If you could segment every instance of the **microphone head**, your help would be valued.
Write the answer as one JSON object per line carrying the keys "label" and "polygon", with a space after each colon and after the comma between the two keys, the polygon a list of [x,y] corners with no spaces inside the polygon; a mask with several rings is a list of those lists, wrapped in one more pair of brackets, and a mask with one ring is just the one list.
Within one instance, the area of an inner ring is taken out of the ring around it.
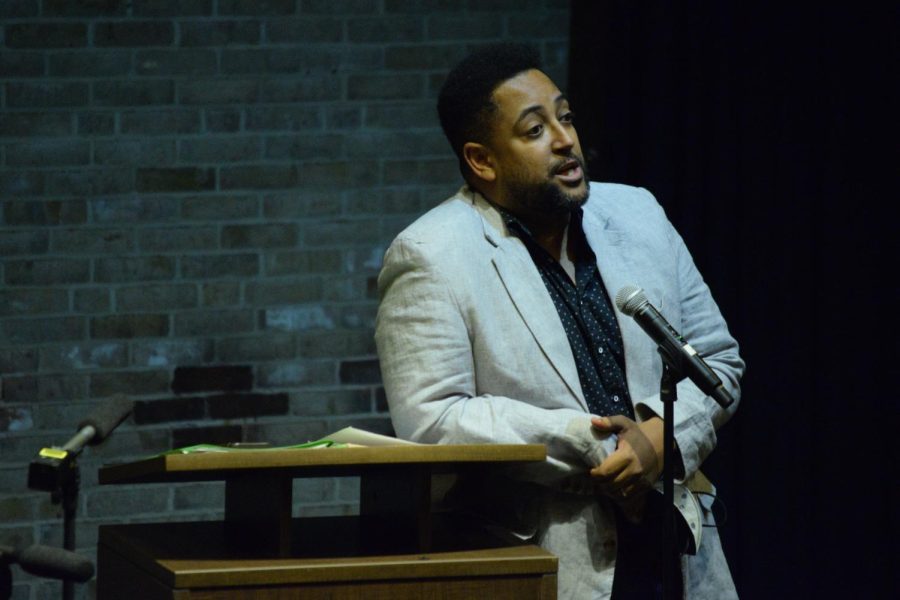
{"label": "microphone head", "polygon": [[59,548],[37,545],[31,545],[16,552],[16,561],[24,571],[42,577],[83,582],[90,580],[94,574],[94,567],[92,562],[86,558],[76,553]]}
{"label": "microphone head", "polygon": [[633,316],[642,305],[649,302],[642,288],[632,285],[626,285],[619,290],[615,297],[615,303],[620,311],[629,316]]}
{"label": "microphone head", "polygon": [[89,425],[95,429],[95,434],[88,443],[92,445],[100,444],[133,410],[133,402],[121,394],[117,394],[99,406],[86,418],[78,424],[78,431]]}

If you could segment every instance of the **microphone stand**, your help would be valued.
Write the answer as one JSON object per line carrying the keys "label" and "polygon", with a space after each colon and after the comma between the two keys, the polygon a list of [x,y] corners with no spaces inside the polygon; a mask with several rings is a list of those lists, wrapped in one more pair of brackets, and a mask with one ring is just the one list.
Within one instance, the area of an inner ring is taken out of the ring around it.
{"label": "microphone stand", "polygon": [[674,589],[673,572],[677,565],[678,555],[676,547],[676,529],[675,512],[672,508],[674,504],[674,467],[672,457],[675,444],[674,435],[674,404],[677,400],[677,382],[683,378],[664,352],[659,351],[663,358],[663,368],[660,385],[660,398],[664,407],[663,424],[663,496],[662,567],[662,599],[667,600],[673,598]]}

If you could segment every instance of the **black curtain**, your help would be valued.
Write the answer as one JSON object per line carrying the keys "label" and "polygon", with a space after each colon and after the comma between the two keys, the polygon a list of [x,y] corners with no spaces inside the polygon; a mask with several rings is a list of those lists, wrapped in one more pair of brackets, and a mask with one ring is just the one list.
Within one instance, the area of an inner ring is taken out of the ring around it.
{"label": "black curtain", "polygon": [[898,598],[894,563],[897,557],[897,392],[893,384],[898,353],[894,329],[897,227],[893,215],[895,156],[896,9],[872,9],[867,2],[832,6],[809,3],[602,0],[573,2],[569,90],[592,179],[641,185],[654,193],[684,237],[741,346],[748,365],[738,416],[720,431],[719,446],[707,465],[728,511],[720,530],[741,598]]}

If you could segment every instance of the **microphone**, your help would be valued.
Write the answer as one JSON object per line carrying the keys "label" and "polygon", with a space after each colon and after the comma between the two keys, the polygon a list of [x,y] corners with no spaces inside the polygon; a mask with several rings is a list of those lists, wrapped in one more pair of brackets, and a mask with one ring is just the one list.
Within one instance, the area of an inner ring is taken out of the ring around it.
{"label": "microphone", "polygon": [[615,303],[621,312],[634,318],[638,324],[658,345],[660,351],[667,363],[681,375],[689,378],[706,394],[710,396],[723,408],[730,406],[734,400],[719,378],[692,347],[672,327],[650,302],[641,288],[629,285],[620,289],[615,298]]}
{"label": "microphone", "polygon": [[43,447],[29,465],[28,478],[28,488],[54,492],[74,483],[77,488],[78,477],[76,459],[86,444],[99,444],[133,411],[133,403],[123,395],[118,394],[102,404],[78,425],[78,432],[63,447]]}
{"label": "microphone", "polygon": [[62,549],[40,545],[32,545],[24,548],[14,548],[6,546],[0,546],[0,563],[13,564],[17,563],[24,571],[37,576],[69,581],[86,582],[94,576],[94,567],[91,561],[73,552]]}
{"label": "microphone", "polygon": [[85,444],[95,445],[100,443],[133,411],[133,402],[129,400],[122,394],[118,394],[102,404],[78,424],[78,433],[65,444],[61,449],[78,454]]}

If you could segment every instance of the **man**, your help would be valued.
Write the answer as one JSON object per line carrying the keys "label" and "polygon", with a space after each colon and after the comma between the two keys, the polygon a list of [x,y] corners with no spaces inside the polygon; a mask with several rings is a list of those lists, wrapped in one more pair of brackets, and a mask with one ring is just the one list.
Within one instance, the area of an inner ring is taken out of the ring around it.
{"label": "man", "polygon": [[[736,398],[743,367],[736,345],[683,243],[647,191],[613,184],[589,184],[569,102],[540,68],[535,54],[523,46],[490,46],[468,57],[450,73],[437,102],[442,126],[459,159],[466,186],[402,232],[387,251],[378,284],[382,299],[376,325],[376,340],[393,424],[400,437],[428,443],[543,443],[549,458],[540,467],[512,474],[509,481],[480,482],[478,510],[525,539],[532,539],[559,557],[559,598],[654,598],[662,578],[658,549],[659,495],[651,489],[663,469],[662,408],[658,394],[662,366],[654,343],[630,318],[615,314],[609,298],[627,283],[643,287],[650,300],[708,362]],[[682,479],[691,479],[715,444],[715,429],[731,416],[689,381],[682,381],[675,409],[675,465]],[[736,596],[714,527],[706,529],[697,555],[684,558],[677,579],[689,598],[721,599]]]}

